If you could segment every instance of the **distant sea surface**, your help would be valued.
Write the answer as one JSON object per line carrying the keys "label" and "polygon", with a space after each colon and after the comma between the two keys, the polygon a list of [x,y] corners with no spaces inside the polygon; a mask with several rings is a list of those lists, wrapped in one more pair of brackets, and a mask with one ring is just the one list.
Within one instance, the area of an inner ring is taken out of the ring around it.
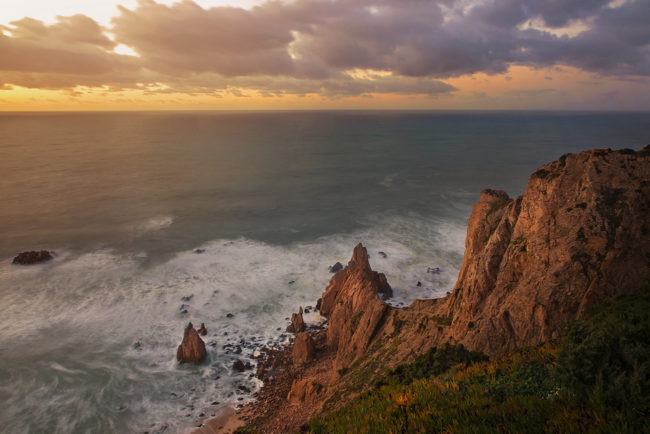
{"label": "distant sea surface", "polygon": [[[385,273],[395,292],[392,305],[405,305],[417,298],[443,297],[454,285],[462,260],[467,217],[483,188],[503,189],[513,197],[523,192],[529,175],[541,165],[567,153],[593,148],[641,148],[650,142],[650,113],[500,112],[267,112],[261,113],[167,112],[159,113],[66,113],[0,114],[0,428],[1,432],[184,432],[227,405],[243,404],[260,384],[250,374],[233,372],[234,360],[249,361],[262,346],[287,342],[286,318],[300,306],[314,305],[330,278],[328,267],[337,261],[346,264],[356,243],[365,243],[374,269]],[[201,366],[178,366],[174,357],[188,321],[207,324],[209,360]],[[13,266],[10,259],[22,250],[55,250],[55,260],[35,266]],[[308,323],[321,318],[313,312],[305,316]],[[428,267],[441,269],[439,274],[427,273]]]}

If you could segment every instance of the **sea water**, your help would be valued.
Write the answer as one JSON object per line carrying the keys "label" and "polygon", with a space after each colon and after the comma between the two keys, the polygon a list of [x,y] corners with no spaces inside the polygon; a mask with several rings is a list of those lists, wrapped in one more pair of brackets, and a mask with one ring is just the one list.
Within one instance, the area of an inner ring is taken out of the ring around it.
{"label": "sea water", "polygon": [[[649,113],[469,112],[265,112],[259,113],[167,112],[159,113],[49,113],[0,115],[0,424],[2,432],[185,432],[226,406],[243,404],[260,385],[249,370],[240,374],[231,368],[235,360],[251,363],[259,348],[287,343],[287,317],[300,307],[313,306],[331,277],[327,267],[338,261],[345,264],[359,241],[368,248],[372,268],[385,273],[394,291],[392,305],[403,306],[418,298],[440,297],[453,288],[462,260],[467,217],[482,188],[503,189],[513,197],[523,192],[528,177],[537,167],[566,153],[597,147],[639,148],[649,143]],[[187,322],[206,323],[208,360],[200,366],[178,365],[174,356]],[[33,266],[13,266],[10,259],[21,250],[55,250],[53,261]],[[305,320],[314,323],[323,319],[312,311]]]}

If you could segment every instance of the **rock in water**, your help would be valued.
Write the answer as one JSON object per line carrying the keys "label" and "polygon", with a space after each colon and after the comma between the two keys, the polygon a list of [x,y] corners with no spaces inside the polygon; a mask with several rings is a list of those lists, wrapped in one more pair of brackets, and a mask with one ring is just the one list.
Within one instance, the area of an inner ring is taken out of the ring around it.
{"label": "rock in water", "polygon": [[299,333],[303,332],[305,330],[305,326],[303,318],[303,310],[300,306],[299,312],[292,314],[291,321],[291,325],[288,326],[287,329],[288,332]]}
{"label": "rock in water", "polygon": [[336,262],[335,264],[329,267],[329,271],[332,273],[335,273],[343,269],[343,265],[339,262]]}
{"label": "rock in water", "polygon": [[202,336],[208,335],[207,334],[207,328],[206,328],[204,323],[201,323],[200,329],[199,329],[198,333]]}
{"label": "rock in water", "polygon": [[314,359],[315,353],[315,345],[313,340],[311,336],[307,333],[303,332],[298,334],[295,339],[292,351],[292,357],[293,363],[299,365],[304,364]]}
{"label": "rock in water", "polygon": [[238,372],[243,372],[246,370],[246,366],[241,360],[237,359],[233,364],[233,369]]}
{"label": "rock in water", "polygon": [[203,362],[207,354],[205,344],[191,323],[189,323],[184,332],[184,337],[182,342],[179,346],[177,352],[177,360],[181,363],[188,363],[199,364]]}
{"label": "rock in water", "polygon": [[12,263],[22,265],[28,265],[48,261],[53,258],[52,253],[46,250],[42,250],[40,251],[29,251],[23,252],[14,257]]}

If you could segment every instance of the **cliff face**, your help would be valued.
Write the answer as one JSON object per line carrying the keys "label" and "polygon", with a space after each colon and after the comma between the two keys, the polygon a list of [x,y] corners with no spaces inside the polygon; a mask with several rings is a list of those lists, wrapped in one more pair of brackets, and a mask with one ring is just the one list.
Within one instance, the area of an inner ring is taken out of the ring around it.
{"label": "cliff face", "polygon": [[452,320],[447,335],[471,348],[491,354],[497,354],[519,347],[538,344],[558,336],[565,327],[588,307],[616,293],[637,290],[650,272],[650,158],[646,156],[624,151],[595,150],[565,156],[542,167],[531,176],[524,194],[512,201],[502,192],[484,191],[469,218],[464,260],[457,284],[445,307]]}
{"label": "cliff face", "polygon": [[329,318],[329,326],[327,332],[327,349],[336,353],[335,364],[339,369],[352,362],[365,353],[370,343],[381,328],[386,315],[391,308],[381,300],[379,296],[388,297],[392,296],[392,290],[387,281],[385,275],[371,270],[366,249],[359,243],[355,248],[351,260],[345,268],[337,272],[331,280],[323,295],[320,308],[321,314]]}
{"label": "cliff face", "polygon": [[439,300],[419,300],[402,309],[390,308],[376,296],[378,285],[358,245],[349,266],[335,275],[323,297],[323,314],[330,317],[328,340],[331,349],[337,351],[337,366],[350,366],[376,341],[382,341],[369,352],[392,346],[383,356],[388,365],[400,363],[430,347],[450,341],[494,356],[516,348],[538,344],[559,336],[566,326],[590,306],[614,294],[638,289],[650,272],[650,154],[647,149],[641,152],[627,151],[593,150],[566,156],[543,166],[531,176],[523,195],[513,200],[503,191],[484,190],[469,216],[464,259],[458,280],[451,295]]}
{"label": "cliff face", "polygon": [[252,410],[253,424],[263,431],[296,429],[314,414],[337,407],[363,390],[373,376],[381,375],[382,370],[409,361],[416,355],[447,342],[458,343],[493,356],[521,347],[535,345],[556,337],[589,307],[616,293],[636,291],[650,274],[650,146],[639,152],[627,151],[593,150],[563,157],[542,167],[531,176],[523,195],[513,200],[502,191],[484,190],[469,216],[464,259],[457,283],[449,297],[432,300],[418,300],[404,308],[391,308],[381,298],[392,294],[384,275],[371,270],[366,249],[358,244],[348,265],[334,275],[322,297],[321,313],[330,319],[326,337],[315,344],[315,359],[286,372],[288,395],[297,406],[276,405],[257,414]]}

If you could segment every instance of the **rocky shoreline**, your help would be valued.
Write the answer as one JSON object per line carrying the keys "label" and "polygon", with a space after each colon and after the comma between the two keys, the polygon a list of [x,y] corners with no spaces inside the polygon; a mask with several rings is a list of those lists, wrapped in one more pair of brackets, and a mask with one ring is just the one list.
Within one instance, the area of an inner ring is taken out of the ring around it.
{"label": "rocky shoreline", "polygon": [[359,243],[346,267],[338,266],[319,303],[320,313],[328,319],[328,328],[304,332],[301,312],[293,315],[291,329],[299,333],[296,339],[280,349],[267,352],[259,362],[265,385],[254,396],[255,400],[230,416],[229,421],[237,420],[237,424],[210,424],[212,431],[197,430],[196,432],[229,432],[235,426],[251,427],[260,432],[284,432],[304,430],[311,416],[336,409],[359,394],[369,382],[381,376],[386,369],[412,359],[415,355],[444,342],[458,343],[493,356],[518,348],[537,345],[555,338],[588,308],[615,294],[636,290],[650,271],[650,150],[650,145],[641,151],[594,150],[565,156],[542,167],[533,174],[523,195],[513,200],[502,191],[484,190],[468,220],[465,256],[458,280],[451,294],[441,299],[419,300],[404,308],[392,307],[382,301],[393,293],[384,275],[370,269],[367,250]]}
{"label": "rocky shoreline", "polygon": [[[445,343],[460,344],[493,357],[524,347],[540,345],[560,336],[567,326],[591,307],[614,295],[637,290],[650,273],[650,145],[640,151],[599,149],[565,155],[533,172],[523,194],[513,200],[504,191],[483,190],[469,217],[462,268],[452,291],[445,298],[417,300],[407,307],[392,307],[383,300],[392,297],[392,290],[384,274],[371,270],[368,253],[361,243],[356,246],[346,267],[339,262],[330,267],[333,276],[315,307],[327,320],[327,327],[305,324],[302,307],[292,315],[287,331],[295,335],[287,344],[264,348],[254,357],[257,361],[256,377],[265,382],[250,404],[222,410],[215,418],[205,421],[195,433],[229,432],[243,425],[261,432],[286,432],[303,430],[314,415],[332,411],[350,401],[397,364],[408,362],[428,349]],[[200,336],[207,333],[204,324],[197,330],[189,322],[177,352],[178,363],[201,364],[206,357],[206,346]],[[44,250],[21,253],[14,258],[13,264],[28,265],[51,260],[54,253]],[[232,369],[241,372],[254,368],[237,360]]]}

